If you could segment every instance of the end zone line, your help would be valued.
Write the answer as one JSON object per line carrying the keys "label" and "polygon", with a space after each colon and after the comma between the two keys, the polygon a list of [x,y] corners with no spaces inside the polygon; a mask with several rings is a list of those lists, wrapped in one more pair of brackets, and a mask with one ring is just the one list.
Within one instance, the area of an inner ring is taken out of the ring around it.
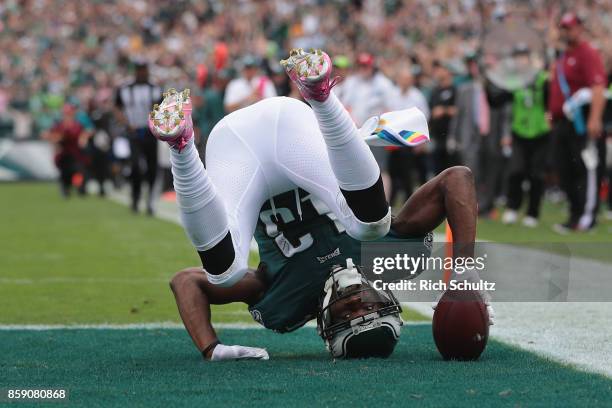
{"label": "end zone line", "polygon": [[[184,330],[183,324],[176,322],[153,322],[149,323],[109,324],[111,323],[93,324],[0,324],[0,332],[5,331],[39,331],[62,330],[154,330],[161,329]],[[257,323],[218,323],[213,325],[217,329],[242,330],[259,329],[266,329]],[[430,324],[429,322],[417,321],[406,321],[405,325],[421,325]],[[307,323],[304,327],[315,328],[317,323],[313,321]]]}

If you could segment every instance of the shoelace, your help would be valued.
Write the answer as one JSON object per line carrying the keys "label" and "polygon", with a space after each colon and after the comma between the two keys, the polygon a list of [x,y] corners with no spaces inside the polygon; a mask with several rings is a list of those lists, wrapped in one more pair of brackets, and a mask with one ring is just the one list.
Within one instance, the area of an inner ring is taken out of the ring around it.
{"label": "shoelace", "polygon": [[302,82],[297,82],[299,88],[304,97],[308,99],[316,99],[317,96],[324,94],[328,94],[334,86],[335,86],[343,80],[343,78],[339,76],[334,76],[331,80],[329,79],[321,84],[316,90],[309,89],[306,85],[302,85]]}

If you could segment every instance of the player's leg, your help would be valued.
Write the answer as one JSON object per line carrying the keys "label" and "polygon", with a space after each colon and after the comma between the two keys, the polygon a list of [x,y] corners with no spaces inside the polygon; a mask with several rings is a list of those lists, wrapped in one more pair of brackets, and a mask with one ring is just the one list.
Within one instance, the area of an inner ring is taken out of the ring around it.
{"label": "player's leg", "polygon": [[447,169],[417,189],[404,205],[397,216],[392,220],[392,229],[403,235],[423,235],[433,230],[447,218],[453,234],[453,254],[457,257],[474,257],[474,243],[476,235],[477,211],[477,202],[473,176],[469,168],[461,166],[456,166]]}
{"label": "player's leg", "polygon": [[[309,192],[324,202],[329,209],[335,214],[350,236],[358,240],[371,240],[376,239],[387,234],[390,224],[390,215],[387,223],[384,215],[377,221],[370,222],[363,219],[363,212],[358,216],[358,206],[349,204],[345,194],[340,188],[329,159],[327,149],[319,130],[314,113],[307,105],[294,99],[286,98],[277,120],[276,163],[282,173],[295,185]],[[369,192],[381,199],[386,204],[382,188],[376,192],[374,187],[363,191],[364,195]],[[364,202],[359,203],[360,207],[370,205],[369,199],[363,198]],[[352,167],[358,167],[360,163],[354,162]]]}
{"label": "player's leg", "polygon": [[131,186],[132,210],[137,213],[141,194],[141,188],[142,178],[140,162],[141,158],[141,144],[136,134],[131,134],[130,141],[130,176]]}
{"label": "player's leg", "polygon": [[529,167],[529,150],[525,144],[525,141],[515,136],[513,137],[513,150],[509,165],[509,170],[507,192],[507,207],[501,221],[506,224],[512,224],[516,222],[518,218],[518,211],[521,206],[523,198],[522,183],[526,176],[526,171]]}
{"label": "player's leg", "polygon": [[147,212],[153,215],[154,189],[158,168],[157,140],[147,131],[144,136],[145,139],[143,149],[147,167],[146,175],[145,175],[148,187],[147,198]]}
{"label": "player's leg", "polygon": [[[210,283],[201,268],[189,268],[175,274],[170,283],[181,318],[189,334],[198,350],[203,353],[204,358],[211,359],[215,350],[218,357],[229,351],[238,351],[244,353],[242,357],[255,358],[264,358],[261,350],[248,347],[236,346],[225,346],[226,350],[216,350],[219,340],[211,322],[211,305],[217,305],[235,302],[243,302],[250,305],[255,303],[261,296],[265,290],[264,285],[254,272],[249,272],[244,275],[241,280],[231,287],[220,287]],[[240,357],[233,354],[232,358]]]}
{"label": "player's leg", "polygon": [[162,105],[151,114],[150,128],[155,136],[171,145],[170,159],[178,205],[183,226],[189,238],[199,254],[206,273],[208,282],[219,285],[230,286],[237,282],[246,271],[247,259],[243,251],[237,251],[237,242],[236,231],[230,231],[230,222],[224,200],[219,194],[201,161],[193,140],[190,100],[182,95],[174,93],[167,94]]}
{"label": "player's leg", "polygon": [[359,134],[354,122],[342,104],[331,90],[335,81],[330,79],[332,64],[328,55],[320,51],[306,54],[302,51],[292,51],[290,58],[284,64],[290,78],[296,83],[302,94],[311,106],[315,114],[317,122],[326,145],[330,164],[338,185],[348,205],[356,217],[363,223],[388,225],[390,220],[390,209],[386,199],[380,170],[370,149]]}

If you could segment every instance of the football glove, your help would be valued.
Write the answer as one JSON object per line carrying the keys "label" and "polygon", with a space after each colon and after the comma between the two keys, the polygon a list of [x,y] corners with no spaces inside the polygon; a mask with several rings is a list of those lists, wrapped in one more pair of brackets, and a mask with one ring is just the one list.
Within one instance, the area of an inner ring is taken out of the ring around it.
{"label": "football glove", "polygon": [[230,345],[218,344],[214,349],[211,356],[211,361],[235,360],[248,359],[269,360],[269,355],[265,349],[235,345]]}

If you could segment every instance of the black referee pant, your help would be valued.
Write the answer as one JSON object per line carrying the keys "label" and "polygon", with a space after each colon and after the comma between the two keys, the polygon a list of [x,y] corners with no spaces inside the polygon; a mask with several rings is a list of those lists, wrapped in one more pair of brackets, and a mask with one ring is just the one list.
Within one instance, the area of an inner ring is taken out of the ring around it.
{"label": "black referee pant", "polygon": [[507,200],[507,208],[517,211],[521,206],[524,195],[522,185],[525,180],[529,180],[529,202],[527,211],[527,215],[536,218],[540,216],[540,206],[544,191],[544,177],[546,169],[549,143],[548,134],[544,134],[530,139],[513,134],[512,155],[509,162]]}
{"label": "black referee pant", "polygon": [[576,133],[573,123],[566,119],[562,119],[554,122],[553,133],[556,149],[556,157],[561,185],[567,196],[569,204],[569,215],[568,224],[572,227],[591,228],[596,222],[596,218],[599,207],[599,191],[605,168],[605,142],[604,137],[600,137],[596,142],[598,162],[596,169],[588,169],[585,165],[582,155],[589,139],[587,135],[580,135]]}
{"label": "black referee pant", "polygon": [[156,178],[158,162],[157,145],[157,141],[148,128],[137,128],[130,136],[130,142],[131,156],[130,161],[131,165],[132,211],[138,211],[138,207],[142,191],[142,184],[144,180],[148,186],[147,211],[151,214],[153,211],[153,190]]}

